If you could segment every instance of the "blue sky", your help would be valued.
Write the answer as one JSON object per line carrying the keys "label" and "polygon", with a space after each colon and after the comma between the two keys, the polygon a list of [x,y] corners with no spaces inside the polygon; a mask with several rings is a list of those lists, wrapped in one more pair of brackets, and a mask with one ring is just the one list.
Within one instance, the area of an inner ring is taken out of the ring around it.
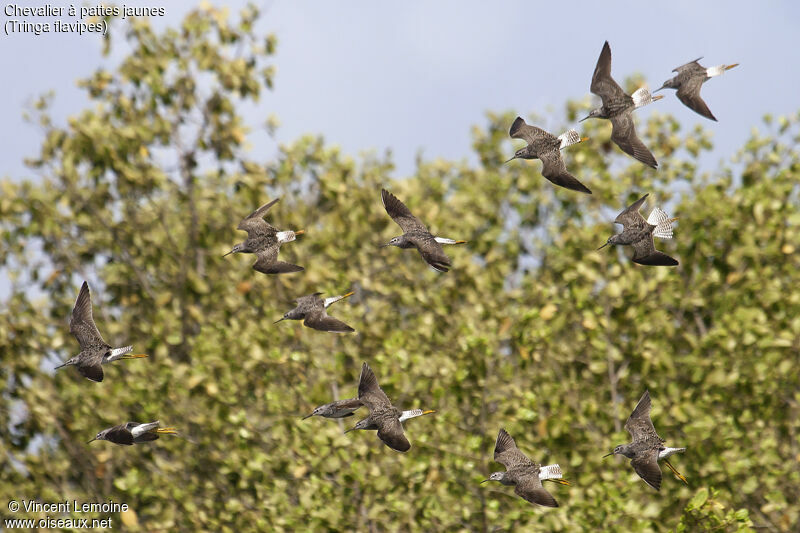
{"label": "blue sky", "polygon": [[[655,110],[675,114],[686,128],[700,122],[714,133],[715,161],[728,158],[766,113],[787,114],[800,109],[797,93],[800,5],[796,2],[543,2],[410,1],[401,3],[356,1],[338,2],[279,0],[261,3],[263,14],[259,30],[278,34],[276,86],[254,110],[252,126],[259,127],[271,113],[280,119],[277,142],[289,142],[304,133],[320,133],[352,155],[365,150],[392,150],[400,176],[413,172],[415,154],[456,159],[470,157],[470,127],[483,122],[486,109],[544,116],[541,127],[559,126],[565,99],[588,97],[591,74],[604,40],[610,40],[613,57],[613,74],[619,79],[641,72],[653,90],[671,75],[672,68],[702,55],[706,66],[738,62],[742,65],[705,85],[702,93],[720,123],[709,122],[683,106],[669,90],[665,99],[637,112],[642,119]],[[0,175],[20,179],[30,175],[21,158],[35,154],[42,139],[40,129],[21,120],[23,107],[40,93],[55,90],[54,115],[60,121],[88,104],[74,82],[103,64],[110,65],[128,50],[120,45],[111,59],[101,57],[99,39],[86,35],[0,35],[0,68],[6,75],[0,90],[2,105]],[[176,23],[196,2],[166,1],[167,16],[158,25]],[[275,141],[257,132],[250,137],[254,152],[267,157],[275,151]],[[244,1],[211,2],[237,10]],[[116,45],[122,44],[122,23],[116,26]]]}

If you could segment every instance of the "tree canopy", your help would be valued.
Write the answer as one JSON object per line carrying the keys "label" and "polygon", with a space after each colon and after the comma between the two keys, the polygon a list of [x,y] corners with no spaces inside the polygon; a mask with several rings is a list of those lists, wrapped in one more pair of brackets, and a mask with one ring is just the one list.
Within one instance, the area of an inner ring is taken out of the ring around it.
{"label": "tree canopy", "polygon": [[[50,120],[45,97],[32,118],[45,130],[40,154],[28,162],[36,178],[0,181],[0,262],[13,286],[0,311],[0,500],[124,502],[132,509],[117,516],[126,530],[236,531],[240,530],[453,531],[527,530],[536,524],[549,531],[699,531],[795,530],[800,522],[800,446],[798,442],[800,326],[800,163],[798,115],[767,119],[736,155],[710,172],[699,171],[699,159],[713,150],[711,129],[684,131],[675,117],[656,113],[638,130],[661,164],[656,172],[618,152],[606,121],[584,122],[590,140],[564,151],[569,169],[595,193],[590,196],[556,188],[541,176],[540,162],[501,164],[514,153],[507,129],[520,110],[492,113],[473,132],[478,164],[421,159],[413,175],[397,179],[390,156],[351,157],[318,136],[301,137],[267,160],[248,148],[249,127],[241,106],[255,104],[273,82],[276,39],[253,31],[259,12],[251,6],[233,20],[211,7],[189,13],[180,26],[157,34],[144,19],[129,22],[126,38],[133,51],[114,70],[100,69],[82,83],[92,104],[60,125]],[[355,395],[362,360],[369,363],[397,407],[435,409],[436,413],[404,424],[412,449],[403,455],[389,450],[370,432],[342,433],[357,420],[299,419],[319,404]],[[595,250],[615,231],[614,214],[645,192],[678,219],[674,240],[658,244],[681,262],[675,269],[635,266],[624,249]],[[622,425],[646,388],[652,396],[654,426],[669,445],[688,447],[671,461],[690,481],[687,487],[666,470],[660,493],[644,484],[623,458],[600,458],[629,437]],[[90,383],[72,369],[51,369],[78,352],[67,319],[83,279],[92,286],[95,319],[108,342],[132,344],[151,358],[109,365],[103,383]],[[559,463],[572,487],[551,487],[559,509],[533,507],[502,485],[478,484],[496,469],[491,457],[499,428],[508,430],[522,451],[538,462]],[[280,252],[307,271],[270,278],[252,270],[253,256],[221,256],[245,236],[235,225],[253,209],[279,196],[267,219],[281,228],[305,228],[306,234]],[[454,265],[448,274],[432,272],[415,252],[378,247],[401,232],[381,207],[380,188],[390,189],[437,234],[470,242],[447,250]],[[332,335],[288,321],[273,325],[299,296],[319,291],[331,296],[353,289],[356,295],[336,305],[336,316],[356,328],[358,334]],[[161,421],[186,435],[131,447],[85,442],[100,430],[127,421]],[[560,118],[566,125],[587,109],[589,101],[570,101]]]}

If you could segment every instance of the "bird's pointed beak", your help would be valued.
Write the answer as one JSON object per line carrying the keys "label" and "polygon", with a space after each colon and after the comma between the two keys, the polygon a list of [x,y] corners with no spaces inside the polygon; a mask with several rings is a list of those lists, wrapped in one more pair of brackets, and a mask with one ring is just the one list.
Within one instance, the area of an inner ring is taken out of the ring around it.
{"label": "bird's pointed beak", "polygon": [[96,440],[99,440],[96,437],[87,442],[87,444],[88,444]]}
{"label": "bird's pointed beak", "polygon": [[486,479],[480,482],[480,484],[482,484],[486,482],[490,481],[490,479]]}
{"label": "bird's pointed beak", "polygon": [[167,427],[165,428],[159,428],[155,430],[156,433],[161,434],[177,434],[177,432],[176,428],[171,427]]}
{"label": "bird's pointed beak", "polygon": [[607,241],[606,243],[597,249],[597,251],[601,250],[602,249],[608,245],[609,244]]}
{"label": "bird's pointed beak", "polygon": [[651,97],[652,101],[657,101],[664,98],[664,96],[662,95],[655,95]]}
{"label": "bird's pointed beak", "polygon": [[464,244],[468,242],[469,241],[463,240],[458,240],[453,244]]}
{"label": "bird's pointed beak", "polygon": [[666,86],[661,85],[663,86],[659,88],[654,90],[653,93],[660,91],[666,88],[664,87]]}
{"label": "bird's pointed beak", "polygon": [[282,317],[282,318],[274,322],[273,324],[276,324],[286,319],[284,318],[286,317]]}
{"label": "bird's pointed beak", "polygon": [[230,251],[222,256],[223,258],[233,253],[233,250]]}
{"label": "bird's pointed beak", "polygon": [[341,297],[343,299],[347,298],[353,295],[354,293],[354,291],[350,291]]}
{"label": "bird's pointed beak", "polygon": [[506,164],[512,161],[518,157],[515,155],[509,159],[503,162],[505,163],[502,164]]}
{"label": "bird's pointed beak", "polygon": [[305,232],[305,230],[296,230],[298,231],[294,231],[295,236],[304,234]]}
{"label": "bird's pointed beak", "polygon": [[382,244],[378,247],[386,247],[390,246],[390,243],[384,243],[386,244]]}
{"label": "bird's pointed beak", "polygon": [[313,416],[314,415],[313,411],[312,413],[301,418],[301,420],[304,420],[308,418]]}
{"label": "bird's pointed beak", "polygon": [[592,115],[589,115],[579,120],[578,122],[582,122],[592,117],[590,116]]}
{"label": "bird's pointed beak", "polygon": [[614,455],[614,452],[613,451],[607,454],[602,457],[603,459],[610,456]]}
{"label": "bird's pointed beak", "polygon": [[724,70],[729,70],[739,65],[739,63],[734,63],[736,64],[726,65],[724,68]]}
{"label": "bird's pointed beak", "polygon": [[560,484],[568,486],[571,486],[571,484],[568,480],[564,479],[550,479],[547,481],[551,481]]}
{"label": "bird's pointed beak", "polygon": [[437,412],[434,410],[425,410],[422,412],[422,416],[423,415],[431,414]]}
{"label": "bird's pointed beak", "polygon": [[150,357],[146,354],[126,354],[121,357],[121,359],[134,359],[145,358]]}
{"label": "bird's pointed beak", "polygon": [[590,139],[588,138],[590,137],[581,137],[580,142],[584,142]]}
{"label": "bird's pointed beak", "polygon": [[353,427],[348,429],[344,432],[345,434],[350,432],[356,429],[357,428]]}
{"label": "bird's pointed beak", "polygon": [[59,365],[53,368],[55,369],[59,369],[63,367],[67,366],[65,362],[64,364]]}

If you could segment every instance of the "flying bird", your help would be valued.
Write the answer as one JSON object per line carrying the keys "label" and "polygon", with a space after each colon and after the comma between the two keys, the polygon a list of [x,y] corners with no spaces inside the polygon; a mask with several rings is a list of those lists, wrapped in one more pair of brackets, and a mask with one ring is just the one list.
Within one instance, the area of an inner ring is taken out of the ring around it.
{"label": "flying bird", "polygon": [[528,125],[521,117],[517,117],[511,127],[509,133],[510,137],[526,141],[527,146],[517,150],[514,156],[510,159],[506,163],[518,158],[525,159],[540,159],[543,165],[541,174],[552,183],[568,189],[591,194],[590,190],[568,172],[560,151],[564,148],[584,141],[589,138],[581,138],[575,130],[569,130],[557,137],[536,126]]}
{"label": "flying bird", "polygon": [[646,221],[639,211],[649,193],[645,195],[621,212],[615,219],[615,223],[623,225],[623,231],[610,237],[598,250],[610,244],[615,245],[633,245],[634,252],[632,260],[636,263],[644,265],[661,266],[674,266],[679,264],[677,260],[655,249],[653,236],[667,239],[672,238],[672,223],[677,218],[668,218],[666,213],[656,207]]}
{"label": "flying bird", "polygon": [[279,250],[281,245],[295,240],[297,235],[303,234],[305,230],[291,231],[280,231],[262,219],[269,209],[278,202],[279,198],[262,206],[242,220],[236,228],[247,232],[248,238],[242,243],[236,244],[230,252],[226,253],[223,257],[233,253],[254,253],[258,257],[253,266],[254,270],[267,274],[277,274],[304,271],[303,267],[286,262],[277,260]]}
{"label": "flying bird", "polygon": [[403,235],[391,239],[385,246],[395,246],[406,249],[415,247],[429,265],[440,272],[448,272],[452,262],[443,251],[442,244],[462,244],[466,241],[433,236],[424,224],[416,217],[410,211],[399,199],[383,188],[381,194],[384,207],[388,214],[404,231]]}
{"label": "flying bird", "polygon": [[721,65],[709,68],[702,67],[698,62],[702,57],[678,67],[672,71],[678,75],[666,81],[656,92],[668,88],[676,89],[679,100],[688,107],[699,114],[709,119],[717,121],[705,102],[700,95],[702,85],[711,78],[722,74],[726,71],[738,66],[738,63],[727,65]]}
{"label": "flying bird", "polygon": [[401,452],[409,450],[411,446],[404,434],[402,422],[408,419],[435,412],[431,410],[424,410],[418,409],[407,411],[401,411],[392,405],[388,397],[380,387],[374,373],[365,361],[362,366],[358,390],[358,400],[369,409],[369,416],[359,421],[353,428],[348,429],[345,433],[355,430],[378,430],[377,437],[392,449]]}
{"label": "flying bird", "polygon": [[631,434],[632,443],[616,446],[613,451],[603,457],[620,454],[632,460],[631,464],[636,472],[645,482],[656,490],[660,490],[662,474],[657,461],[662,459],[678,478],[688,485],[686,478],[676,470],[667,458],[673,454],[685,452],[686,448],[672,448],[664,446],[665,440],[658,435],[650,418],[651,401],[647,389],[623,427]]}
{"label": "flying bird", "polygon": [[518,449],[513,438],[504,429],[500,429],[496,442],[494,453],[494,461],[502,464],[507,468],[505,472],[493,472],[488,479],[480,482],[497,481],[504,485],[515,486],[515,493],[529,502],[548,507],[558,507],[556,500],[543,486],[542,481],[549,480],[563,484],[569,485],[568,481],[562,479],[562,472],[558,464],[543,466],[532,461],[522,452]]}
{"label": "flying bird", "polygon": [[67,366],[74,365],[82,375],[90,380],[97,382],[103,381],[104,373],[101,365],[122,359],[134,359],[148,357],[144,354],[130,354],[133,348],[132,346],[114,348],[105,342],[93,320],[92,307],[88,284],[85,280],[82,285],[71,315],[70,326],[70,331],[78,341],[81,350],[77,356],[71,358],[61,365],[54,368],[58,369]]}
{"label": "flying bird", "polygon": [[653,168],[657,168],[657,163],[653,155],[636,134],[632,113],[634,109],[641,107],[662,98],[662,95],[652,96],[647,88],[642,87],[629,96],[615,81],[611,76],[611,53],[609,43],[606,41],[599,57],[592,79],[590,87],[591,92],[601,97],[602,106],[591,111],[589,115],[580,121],[590,118],[602,118],[609,119],[612,124],[612,133],[611,138],[622,150],[641,162]]}
{"label": "flying bird", "polygon": [[160,428],[159,420],[149,423],[145,423],[129,422],[106,429],[98,433],[95,438],[88,441],[90,443],[96,440],[106,440],[119,445],[130,445],[157,440],[161,434],[168,434],[177,435],[176,428]]}
{"label": "flying bird", "polygon": [[300,297],[295,300],[297,304],[295,308],[285,313],[283,317],[275,322],[276,323],[285,320],[304,320],[303,324],[308,327],[321,331],[338,332],[353,332],[355,330],[343,322],[327,314],[326,309],[332,304],[350,296],[355,293],[351,292],[344,295],[323,299],[319,297],[324,293],[319,292],[309,295]]}
{"label": "flying bird", "polygon": [[303,417],[303,420],[314,416],[318,416],[335,419],[353,416],[354,412],[364,405],[358,398],[352,398],[335,401],[316,407],[313,412]]}

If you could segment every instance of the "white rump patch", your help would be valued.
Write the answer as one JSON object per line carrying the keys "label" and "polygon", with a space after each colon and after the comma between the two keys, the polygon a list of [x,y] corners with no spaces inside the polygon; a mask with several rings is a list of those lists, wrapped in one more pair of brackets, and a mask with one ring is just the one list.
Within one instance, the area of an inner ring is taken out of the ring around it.
{"label": "white rump patch", "polygon": [[557,137],[561,141],[560,148],[561,149],[581,142],[581,138],[579,134],[574,130],[569,130]]}
{"label": "white rump patch", "polygon": [[333,304],[343,299],[343,296],[334,296],[336,297],[332,297],[324,299],[324,307],[326,308]]}
{"label": "white rump patch", "polygon": [[130,353],[133,349],[133,345],[119,348],[113,348],[110,354],[107,359],[108,361],[112,361],[124,355]]}
{"label": "white rump patch", "polygon": [[403,412],[399,418],[399,420],[401,423],[406,420],[420,416],[424,413],[422,409],[414,409],[412,410],[403,411]]}
{"label": "white rump patch", "polygon": [[282,232],[277,232],[276,236],[278,240],[279,244],[281,244],[293,241],[296,239],[295,232],[293,231],[280,231]]}
{"label": "white rump patch", "polygon": [[672,222],[666,213],[656,206],[651,212],[647,220],[648,224],[655,225],[656,227],[653,232],[654,236],[664,239],[671,239],[673,236]]}
{"label": "white rump patch", "polygon": [[147,432],[159,427],[160,423],[159,421],[155,421],[150,423],[142,424],[133,428],[131,432],[134,438],[136,438],[141,435]]}
{"label": "white rump patch", "polygon": [[637,108],[647,105],[653,102],[653,98],[652,95],[647,87],[642,87],[637,90],[631,95],[635,106]]}
{"label": "white rump patch", "polygon": [[562,479],[563,475],[560,466],[557,464],[550,465],[540,467],[539,478],[540,480],[553,479]]}
{"label": "white rump patch", "polygon": [[671,448],[667,447],[659,452],[658,459],[663,459],[677,453],[683,453],[686,449],[685,447],[681,448]]}

